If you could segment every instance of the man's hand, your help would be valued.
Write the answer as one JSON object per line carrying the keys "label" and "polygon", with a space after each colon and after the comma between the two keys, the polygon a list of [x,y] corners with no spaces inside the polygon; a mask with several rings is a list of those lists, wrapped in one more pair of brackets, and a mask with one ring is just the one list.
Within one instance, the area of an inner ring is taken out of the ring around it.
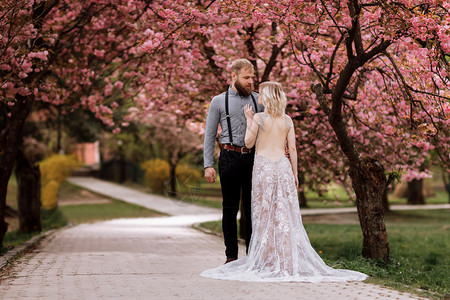
{"label": "man's hand", "polygon": [[289,160],[290,158],[290,153],[288,147],[286,147],[285,150],[285,155]]}
{"label": "man's hand", "polygon": [[216,172],[214,168],[212,167],[209,167],[205,168],[205,175],[204,175],[208,183],[214,183],[216,180]]}

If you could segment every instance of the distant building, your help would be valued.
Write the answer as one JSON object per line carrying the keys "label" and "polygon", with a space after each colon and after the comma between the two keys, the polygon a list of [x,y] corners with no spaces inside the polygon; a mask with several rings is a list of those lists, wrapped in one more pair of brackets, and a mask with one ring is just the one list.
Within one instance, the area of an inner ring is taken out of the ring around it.
{"label": "distant building", "polygon": [[77,157],[79,162],[83,163],[85,165],[98,165],[100,162],[99,141],[97,141],[93,143],[81,143],[77,144],[76,151]]}

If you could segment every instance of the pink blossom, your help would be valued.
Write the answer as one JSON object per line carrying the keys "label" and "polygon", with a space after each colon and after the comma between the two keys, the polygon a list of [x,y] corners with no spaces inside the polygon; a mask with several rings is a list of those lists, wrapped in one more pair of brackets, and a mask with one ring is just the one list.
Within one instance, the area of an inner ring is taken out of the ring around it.
{"label": "pink blossom", "polygon": [[104,91],[104,95],[107,97],[111,95],[112,94],[113,86],[112,84],[107,84],[105,87]]}
{"label": "pink blossom", "polygon": [[310,114],[314,115],[318,113],[318,111],[313,108],[310,108],[309,111]]}
{"label": "pink blossom", "polygon": [[101,50],[95,49],[94,51],[94,55],[100,58],[103,58],[105,53],[105,50]]}
{"label": "pink blossom", "polygon": [[115,82],[114,86],[119,89],[122,89],[123,87],[123,82],[119,81]]}
{"label": "pink blossom", "polygon": [[33,68],[32,70],[32,65],[31,61],[27,60],[26,60],[22,63],[21,68],[25,73],[29,73],[32,72]]}
{"label": "pink blossom", "polygon": [[1,64],[0,66],[0,70],[5,71],[11,71],[11,66],[6,64]]}
{"label": "pink blossom", "polygon": [[31,58],[37,58],[43,61],[47,61],[48,59],[48,52],[46,49],[45,51],[39,52],[32,52],[28,54],[28,57]]}

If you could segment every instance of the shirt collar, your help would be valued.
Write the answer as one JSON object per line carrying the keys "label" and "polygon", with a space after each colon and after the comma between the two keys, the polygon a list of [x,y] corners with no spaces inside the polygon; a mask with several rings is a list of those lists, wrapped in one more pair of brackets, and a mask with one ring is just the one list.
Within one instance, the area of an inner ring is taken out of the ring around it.
{"label": "shirt collar", "polygon": [[230,85],[228,90],[230,95],[235,96],[240,96],[239,93],[234,90],[231,85]]}

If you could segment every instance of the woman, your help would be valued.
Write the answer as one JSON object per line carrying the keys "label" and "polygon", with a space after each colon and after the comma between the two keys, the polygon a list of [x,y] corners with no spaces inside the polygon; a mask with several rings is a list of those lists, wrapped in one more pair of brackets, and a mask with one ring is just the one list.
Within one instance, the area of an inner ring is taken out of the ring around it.
{"label": "woman", "polygon": [[[367,278],[365,274],[350,270],[334,269],[326,265],[312,247],[302,223],[297,192],[298,183],[297,172],[297,156],[295,142],[295,131],[291,118],[285,114],[286,100],[281,84],[274,82],[265,82],[260,85],[260,96],[266,112],[253,115],[252,107],[247,106],[243,109],[247,122],[247,130],[245,136],[245,143],[248,148],[256,146],[252,182],[252,221],[253,231],[249,247],[248,256],[210,270],[204,271],[200,276],[212,278],[247,281],[292,281],[311,282],[334,281],[348,281],[363,280]],[[290,154],[289,160],[285,155],[286,139]]]}

